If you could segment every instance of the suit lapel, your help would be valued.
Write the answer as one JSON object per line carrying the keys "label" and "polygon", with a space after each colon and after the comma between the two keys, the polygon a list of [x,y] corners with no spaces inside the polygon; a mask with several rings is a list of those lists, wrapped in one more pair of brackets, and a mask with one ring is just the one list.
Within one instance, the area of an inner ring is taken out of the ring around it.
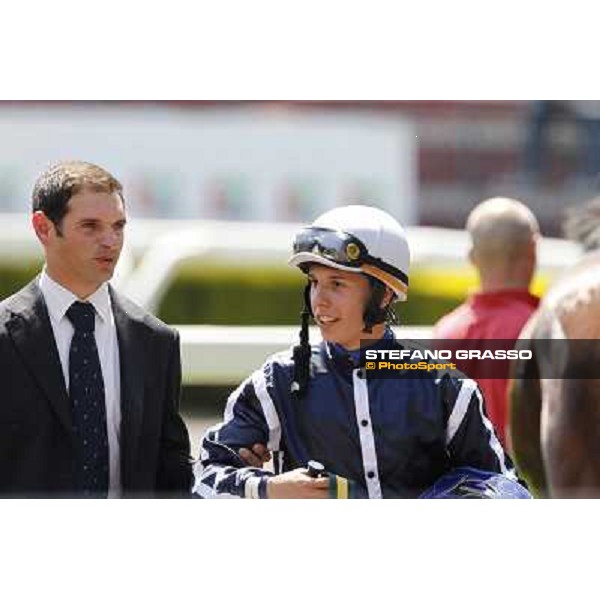
{"label": "suit lapel", "polygon": [[70,402],[66,388],[57,348],[44,299],[36,280],[24,289],[15,300],[11,308],[13,316],[7,323],[7,329],[16,348],[33,377],[38,383],[48,399],[59,420],[68,432],[70,438],[72,434],[72,419]]}
{"label": "suit lapel", "polygon": [[121,399],[121,459],[123,486],[126,488],[135,462],[141,428],[143,413],[144,377],[144,349],[145,329],[140,322],[127,313],[119,296],[111,286],[110,291],[119,347]]}

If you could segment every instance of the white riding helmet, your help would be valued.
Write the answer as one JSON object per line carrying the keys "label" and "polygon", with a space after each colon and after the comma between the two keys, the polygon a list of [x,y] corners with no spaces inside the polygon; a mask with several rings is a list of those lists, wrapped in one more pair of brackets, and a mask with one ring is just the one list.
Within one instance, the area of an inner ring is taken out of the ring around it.
{"label": "white riding helmet", "polygon": [[406,301],[408,286],[408,273],[410,261],[410,253],[404,229],[392,216],[380,209],[363,205],[349,205],[330,210],[319,217],[310,226],[300,231],[294,240],[293,255],[288,261],[290,265],[301,267],[307,263],[317,263],[345,271],[363,273],[372,276],[382,282],[394,292],[397,300]]}

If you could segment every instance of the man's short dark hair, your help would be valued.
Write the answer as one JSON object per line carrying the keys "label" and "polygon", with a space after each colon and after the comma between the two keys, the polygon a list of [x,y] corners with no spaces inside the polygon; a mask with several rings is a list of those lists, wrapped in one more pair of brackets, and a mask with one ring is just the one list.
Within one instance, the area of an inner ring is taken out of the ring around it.
{"label": "man's short dark hair", "polygon": [[46,170],[37,180],[32,193],[32,211],[42,211],[55,225],[59,231],[62,220],[68,211],[68,203],[71,197],[86,188],[95,192],[113,193],[117,192],[123,201],[122,184],[106,170],[94,164],[81,161],[68,161],[55,164]]}

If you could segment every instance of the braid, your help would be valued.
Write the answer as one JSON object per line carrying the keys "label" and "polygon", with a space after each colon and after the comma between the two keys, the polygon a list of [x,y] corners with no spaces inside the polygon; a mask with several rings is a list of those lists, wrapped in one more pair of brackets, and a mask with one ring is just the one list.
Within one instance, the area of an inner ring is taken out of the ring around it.
{"label": "braid", "polygon": [[310,304],[310,281],[304,289],[304,304],[301,315],[300,343],[293,348],[293,358],[294,366],[293,379],[291,391],[295,398],[299,399],[305,395],[308,385],[310,374],[310,367],[311,349],[309,339],[309,319],[312,315]]}

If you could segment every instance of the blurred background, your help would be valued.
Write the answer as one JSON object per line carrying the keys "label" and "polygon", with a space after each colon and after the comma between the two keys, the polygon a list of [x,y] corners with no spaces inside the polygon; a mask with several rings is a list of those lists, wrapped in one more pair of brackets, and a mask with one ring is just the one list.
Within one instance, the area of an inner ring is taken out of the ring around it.
{"label": "blurred background", "polygon": [[296,342],[303,281],[300,272],[285,266],[295,230],[329,208],[358,201],[387,209],[407,228],[413,257],[409,301],[396,312],[414,337],[426,337],[431,324],[463,300],[477,280],[466,261],[467,241],[463,228],[468,212],[484,198],[500,195],[514,197],[528,205],[539,219],[544,237],[534,291],[541,295],[555,276],[575,261],[579,250],[560,236],[565,210],[597,195],[600,169],[600,102],[584,101],[188,102],[135,102],[0,102],[0,300],[27,283],[41,269],[42,253],[29,224],[30,196],[35,179],[49,164],[66,159],[80,159],[101,164],[123,182],[129,218],[126,244],[114,284],[181,332],[184,376],[183,412],[190,430],[195,454],[203,429],[219,419],[228,393],[270,353]]}

